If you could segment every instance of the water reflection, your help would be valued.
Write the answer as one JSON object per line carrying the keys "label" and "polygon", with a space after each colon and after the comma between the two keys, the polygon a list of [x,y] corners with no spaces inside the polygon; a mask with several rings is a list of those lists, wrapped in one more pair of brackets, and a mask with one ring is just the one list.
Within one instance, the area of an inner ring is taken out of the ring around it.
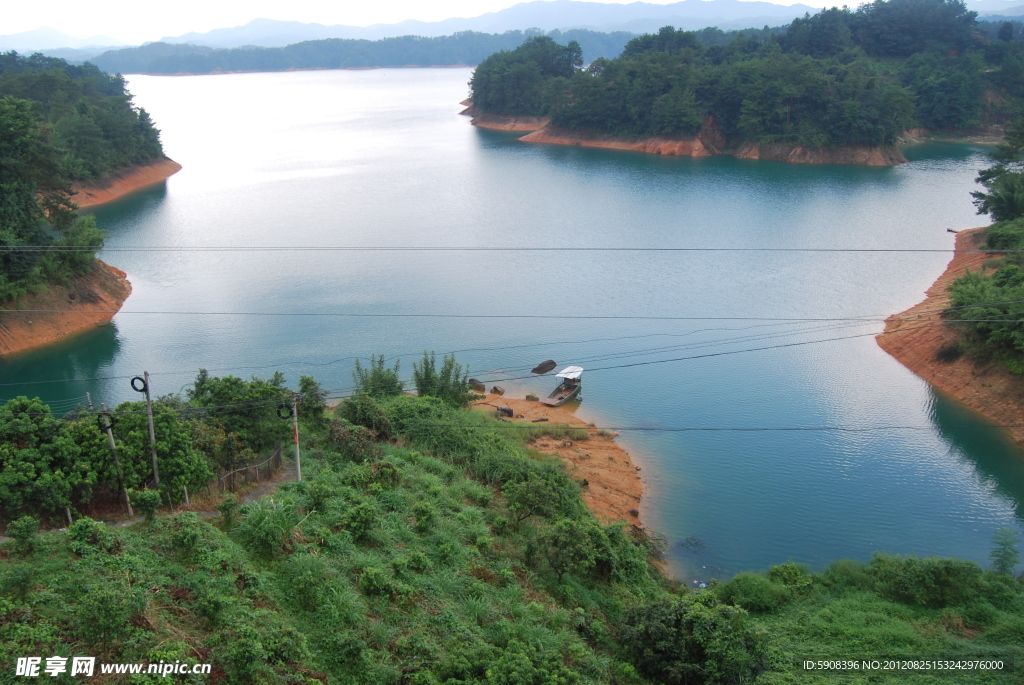
{"label": "water reflection", "polygon": [[941,437],[950,444],[950,449],[973,467],[980,482],[995,496],[1011,503],[1019,520],[1024,520],[1024,450],[1018,448],[1006,430],[984,428],[990,421],[972,411],[962,404],[938,391],[931,389],[932,398],[930,417],[935,424]]}

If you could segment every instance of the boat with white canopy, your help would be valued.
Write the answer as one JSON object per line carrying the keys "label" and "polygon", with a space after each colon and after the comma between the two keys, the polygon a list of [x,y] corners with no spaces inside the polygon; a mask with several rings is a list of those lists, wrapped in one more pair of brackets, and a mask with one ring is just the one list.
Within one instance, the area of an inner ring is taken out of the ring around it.
{"label": "boat with white canopy", "polygon": [[548,397],[541,400],[542,403],[549,406],[559,406],[564,404],[569,401],[578,397],[581,391],[581,378],[584,368],[577,366],[568,366],[557,374],[554,377],[562,379],[560,383],[557,387]]}

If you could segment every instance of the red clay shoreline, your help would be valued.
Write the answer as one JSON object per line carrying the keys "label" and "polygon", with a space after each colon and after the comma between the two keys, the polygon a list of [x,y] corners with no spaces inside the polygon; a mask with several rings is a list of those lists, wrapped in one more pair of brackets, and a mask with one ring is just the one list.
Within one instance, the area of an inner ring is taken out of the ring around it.
{"label": "red clay shoreline", "polygon": [[72,199],[79,208],[89,208],[118,199],[125,195],[165,180],[180,170],[182,166],[169,158],[151,164],[129,167],[115,172],[93,183],[87,184],[75,184],[72,188],[75,193]]}
{"label": "red clay shoreline", "polygon": [[[97,259],[93,272],[75,278],[68,286],[51,285],[46,292],[27,296],[15,305],[5,304],[11,309],[0,309],[0,357],[36,348],[89,329],[109,323],[133,290],[124,272]],[[122,169],[92,184],[74,184],[72,200],[82,209],[94,207],[163,181],[181,169],[181,165],[169,158],[154,163]],[[47,312],[25,310],[60,310]]]}
{"label": "red clay shoreline", "polygon": [[[1024,384],[1019,376],[1012,375],[1000,362],[990,362],[979,365],[966,354],[951,362],[940,361],[937,354],[941,348],[958,340],[959,334],[953,326],[921,324],[917,319],[935,319],[949,304],[948,286],[967,269],[977,271],[985,268],[984,264],[991,256],[984,252],[956,252],[945,270],[926,292],[927,297],[920,303],[887,319],[884,332],[875,338],[879,346],[902,364],[940,391],[999,425],[1019,426],[1024,409]],[[985,227],[959,231],[954,249],[961,250],[975,249],[983,243]],[[1024,428],[1012,428],[1008,431],[1016,442],[1024,444]]]}
{"label": "red clay shoreline", "polygon": [[470,106],[460,114],[472,116],[472,124],[481,128],[531,132],[519,139],[521,142],[624,150],[675,156],[704,157],[727,153],[742,159],[753,159],[812,164],[845,164],[875,166],[892,166],[909,161],[898,148],[890,146],[861,147],[855,146],[840,146],[832,148],[809,148],[798,145],[745,143],[735,150],[726,150],[726,142],[713,117],[708,117],[697,136],[670,136],[632,137],[571,130],[553,126],[547,117],[510,116],[477,112],[469,101],[464,101]]}

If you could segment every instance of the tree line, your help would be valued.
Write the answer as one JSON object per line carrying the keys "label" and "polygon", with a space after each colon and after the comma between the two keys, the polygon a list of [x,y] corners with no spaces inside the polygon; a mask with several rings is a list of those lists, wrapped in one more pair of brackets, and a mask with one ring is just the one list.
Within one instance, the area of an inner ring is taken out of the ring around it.
{"label": "tree line", "polygon": [[[76,219],[71,184],[75,181],[91,181],[125,166],[150,162],[164,157],[158,132],[145,109],[133,106],[123,78],[106,74],[92,65],[72,66],[65,61],[36,54],[26,58],[11,51],[0,55],[0,303],[10,302],[52,283],[66,284],[72,277],[91,271],[95,262],[92,255],[101,247],[103,237],[91,217]],[[25,250],[76,246],[84,251],[71,253],[49,253]],[[17,247],[23,251],[3,250]]]}
{"label": "tree line", "polygon": [[732,146],[745,142],[799,144],[811,147],[846,145],[892,145],[903,130],[920,127],[936,130],[955,130],[1006,122],[1024,112],[1024,41],[1016,40],[1012,27],[992,40],[980,30],[975,15],[960,0],[878,0],[855,9],[833,8],[800,18],[780,30],[737,32],[727,42],[711,41],[706,33],[669,28],[631,40],[617,59],[597,59],[584,69],[581,60],[570,69],[555,72],[547,66],[548,55],[573,48],[558,46],[548,37],[533,37],[517,49],[494,54],[478,66],[471,83],[473,101],[482,111],[504,114],[548,115],[555,125],[577,130],[626,135],[696,135],[710,116]]}
{"label": "tree line", "polygon": [[[466,31],[439,37],[403,36],[376,40],[354,39],[329,39],[306,41],[278,48],[250,47],[218,49],[201,46],[158,43],[106,52],[92,59],[98,67],[110,73],[200,73],[243,71],[275,71],[293,69],[325,69],[386,67],[476,65],[493,52],[515,48],[529,37],[544,33],[536,29],[524,31],[513,30],[500,34]],[[627,32],[604,33],[581,29],[565,31],[554,30],[546,34],[557,40],[575,40],[584,46],[585,58],[614,57],[634,35]]]}

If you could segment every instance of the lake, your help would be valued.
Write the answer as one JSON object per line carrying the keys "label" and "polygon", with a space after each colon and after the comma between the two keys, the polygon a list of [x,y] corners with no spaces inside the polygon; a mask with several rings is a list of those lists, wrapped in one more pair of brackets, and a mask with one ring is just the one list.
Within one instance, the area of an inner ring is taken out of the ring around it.
{"label": "lake", "polygon": [[624,431],[619,439],[643,471],[645,524],[667,535],[671,571],[687,579],[727,575],[793,559],[820,568],[834,558],[868,559],[873,551],[964,556],[987,565],[991,534],[1000,526],[1019,528],[1024,512],[1024,456],[1003,433],[916,377],[876,346],[882,318],[917,303],[951,257],[950,253],[522,251],[386,251],[276,250],[117,252],[115,247],[327,247],[331,246],[853,248],[952,249],[954,229],[983,225],[969,200],[977,170],[987,164],[985,148],[931,143],[907,150],[911,163],[894,168],[792,165],[721,157],[693,159],[520,143],[514,134],[476,129],[459,113],[471,72],[467,69],[385,69],[171,77],[131,76],[129,87],[161,128],[166,153],[185,167],[165,183],[95,210],[109,238],[102,258],[127,272],[135,290],[113,324],[8,360],[0,369],[3,397],[37,394],[62,413],[91,394],[96,403],[138,399],[127,379],[148,369],[156,394],[181,392],[202,366],[217,374],[312,374],[338,396],[350,391],[353,356],[400,355],[403,378],[422,350],[451,351],[489,386],[496,380],[514,395],[551,390],[553,379],[519,379],[544,358],[586,367],[581,417]]}

